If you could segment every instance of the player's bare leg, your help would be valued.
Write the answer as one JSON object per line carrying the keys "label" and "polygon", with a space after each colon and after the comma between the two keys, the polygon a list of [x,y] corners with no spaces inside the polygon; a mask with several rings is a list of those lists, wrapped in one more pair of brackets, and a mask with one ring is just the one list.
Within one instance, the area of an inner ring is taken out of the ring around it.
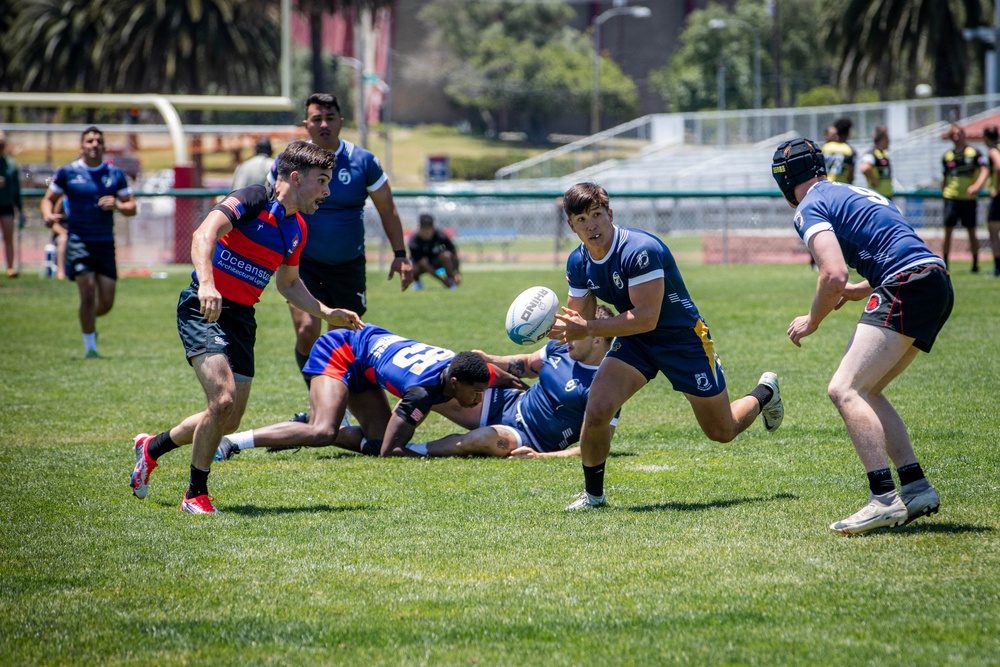
{"label": "player's bare leg", "polygon": [[759,402],[754,396],[744,396],[730,403],[728,391],[724,391],[714,397],[700,397],[688,394],[684,394],[690,403],[700,427],[708,438],[716,442],[725,443],[730,442],[754,422],[762,410]]}
{"label": "player's bare leg", "polygon": [[518,439],[513,429],[502,425],[495,425],[478,428],[465,434],[454,434],[426,443],[426,456],[434,457],[482,456],[507,457],[518,445]]}

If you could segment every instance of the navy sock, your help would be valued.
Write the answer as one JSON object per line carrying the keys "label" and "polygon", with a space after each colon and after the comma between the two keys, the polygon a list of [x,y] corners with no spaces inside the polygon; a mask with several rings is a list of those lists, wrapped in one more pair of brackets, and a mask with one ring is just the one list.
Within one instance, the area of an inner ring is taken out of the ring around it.
{"label": "navy sock", "polygon": [[361,453],[365,455],[374,456],[379,456],[383,442],[382,438],[377,440],[368,440],[363,443],[361,447]]}
{"label": "navy sock", "polygon": [[765,384],[759,384],[750,392],[745,396],[752,396],[758,400],[761,409],[773,398],[773,390]]}
{"label": "navy sock", "polygon": [[[309,355],[300,353],[297,348],[294,351],[297,364],[301,372],[304,367],[309,359]],[[306,384],[307,388],[309,388],[312,376],[307,374],[303,373],[303,378]]]}
{"label": "navy sock", "polygon": [[603,488],[605,464],[601,463],[596,466],[592,466],[582,465],[585,479],[585,488],[588,494],[595,497],[601,497],[605,494]]}
{"label": "navy sock", "polygon": [[148,443],[147,452],[150,458],[157,460],[163,455],[179,447],[171,438],[168,430],[157,435]]}
{"label": "navy sock", "polygon": [[889,468],[872,471],[867,473],[870,490],[873,495],[881,495],[895,490],[893,479]]}
{"label": "navy sock", "polygon": [[187,499],[192,499],[200,495],[204,495],[208,493],[207,486],[207,479],[210,471],[197,469],[193,464],[190,468],[190,478],[189,487],[186,496]]}
{"label": "navy sock", "polygon": [[926,478],[919,463],[914,463],[897,469],[901,486]]}

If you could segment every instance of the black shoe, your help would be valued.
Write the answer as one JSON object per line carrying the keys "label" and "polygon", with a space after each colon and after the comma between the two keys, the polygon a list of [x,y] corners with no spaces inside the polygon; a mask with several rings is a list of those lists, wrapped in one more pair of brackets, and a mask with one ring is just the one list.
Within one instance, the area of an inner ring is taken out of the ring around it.
{"label": "black shoe", "polygon": [[303,423],[309,423],[310,414],[308,411],[304,411],[295,414],[289,421]]}
{"label": "black shoe", "polygon": [[973,265],[971,269],[971,272],[974,273],[979,273],[979,266],[977,265]]}

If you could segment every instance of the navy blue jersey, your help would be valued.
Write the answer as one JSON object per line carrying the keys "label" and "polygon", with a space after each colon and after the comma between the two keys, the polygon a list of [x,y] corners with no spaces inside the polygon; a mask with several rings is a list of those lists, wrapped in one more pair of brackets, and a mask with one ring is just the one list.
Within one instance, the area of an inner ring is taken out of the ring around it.
{"label": "navy blue jersey", "polygon": [[612,304],[619,314],[634,308],[629,296],[629,287],[658,279],[664,279],[664,294],[656,329],[641,335],[673,335],[689,331],[699,322],[700,316],[696,306],[691,300],[672,254],[664,243],[654,236],[641,230],[614,225],[615,235],[611,250],[602,260],[594,260],[584,244],[570,254],[567,264],[567,276],[570,297],[584,297],[590,292],[599,300]]}
{"label": "navy blue jersey", "polygon": [[125,173],[120,169],[108,163],[92,168],[87,166],[81,158],[70,164],[60,168],[48,188],[57,194],[64,195],[64,223],[71,239],[97,242],[114,240],[114,210],[102,210],[98,205],[99,198],[109,195],[121,198],[132,194]]}
{"label": "navy blue jersey", "polygon": [[926,246],[893,203],[883,196],[867,188],[822,180],[812,186],[797,208],[794,218],[795,229],[807,244],[812,236],[823,230],[833,231],[837,238],[847,265],[856,270],[874,287],[907,268],[932,261],[943,265],[943,261]]}
{"label": "navy blue jersey", "polygon": [[503,424],[522,428],[531,437],[527,444],[538,451],[545,452],[560,451],[578,442],[591,384],[598,367],[583,364],[572,359],[566,345],[551,341],[545,347],[542,354],[543,366],[539,372],[539,379],[504,410]]}
{"label": "navy blue jersey", "polygon": [[[377,157],[368,151],[349,142],[341,139],[332,173],[329,196],[322,202],[314,214],[302,216],[306,223],[310,240],[308,247],[303,250],[302,260],[330,264],[343,264],[364,254],[364,208],[369,193],[379,189],[388,180]],[[268,181],[272,186],[276,181],[279,155],[272,166]]]}

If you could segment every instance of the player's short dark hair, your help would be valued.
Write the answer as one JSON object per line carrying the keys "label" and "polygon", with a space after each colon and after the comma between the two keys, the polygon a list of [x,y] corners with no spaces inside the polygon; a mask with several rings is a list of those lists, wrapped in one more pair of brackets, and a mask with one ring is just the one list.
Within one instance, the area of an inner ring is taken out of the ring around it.
{"label": "player's short dark hair", "polygon": [[449,366],[449,372],[450,376],[465,384],[482,383],[488,383],[490,380],[490,371],[488,365],[480,355],[474,352],[468,351],[464,351],[456,354]]}
{"label": "player's short dark hair", "polygon": [[87,134],[94,133],[100,135],[103,140],[104,135],[102,130],[95,126],[89,126],[81,132],[80,138],[81,143]]}
{"label": "player's short dark hair", "polygon": [[316,105],[322,108],[333,107],[339,115],[341,111],[337,97],[331,94],[325,93],[313,93],[305,100],[304,109],[308,114],[308,107],[311,105]]}
{"label": "player's short dark hair", "polygon": [[270,156],[274,153],[272,147],[270,140],[266,137],[259,138],[255,145],[255,150],[256,154],[260,154]]}
{"label": "player's short dark hair", "polygon": [[888,139],[888,134],[886,126],[876,126],[873,130],[873,134],[872,136],[873,142],[877,142],[883,139]]}
{"label": "player's short dark hair", "polygon": [[595,312],[595,319],[599,320],[602,319],[609,319],[615,316],[614,315],[613,312],[606,306],[602,304],[597,304]]}
{"label": "player's short dark hair", "polygon": [[433,226],[434,222],[434,217],[430,214],[424,213],[419,216],[419,226]]}
{"label": "player's short dark hair", "polygon": [[610,200],[607,192],[603,187],[591,182],[574,184],[563,196],[563,210],[568,217],[584,213],[595,207],[609,208]]}
{"label": "player's short dark hair", "polygon": [[290,143],[280,157],[278,162],[277,171],[277,176],[286,178],[294,171],[305,171],[311,168],[332,169],[336,159],[334,153],[309,142],[298,140]]}
{"label": "player's short dark hair", "polygon": [[1000,138],[1000,132],[995,124],[984,128],[983,132],[984,138],[996,144]]}

